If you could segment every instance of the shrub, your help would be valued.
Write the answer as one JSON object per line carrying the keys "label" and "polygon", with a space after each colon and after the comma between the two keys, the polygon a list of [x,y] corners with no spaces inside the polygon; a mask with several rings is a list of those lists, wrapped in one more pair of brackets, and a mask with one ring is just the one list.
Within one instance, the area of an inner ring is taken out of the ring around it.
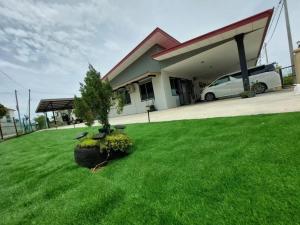
{"label": "shrub", "polygon": [[240,97],[243,98],[247,98],[254,97],[256,95],[254,91],[245,91],[241,93],[240,92]]}
{"label": "shrub", "polygon": [[132,145],[132,141],[130,139],[126,134],[118,132],[114,132],[109,135],[105,137],[103,144],[103,145],[100,146],[105,149],[102,149],[108,152],[112,151],[116,151],[127,152]]}
{"label": "shrub", "polygon": [[46,121],[45,121],[46,119],[44,115],[40,115],[35,118],[34,119],[35,121],[38,125],[38,129],[44,129],[48,126],[46,126]]}
{"label": "shrub", "polygon": [[287,77],[283,77],[283,85],[293,85],[294,83],[294,76],[285,76]]}
{"label": "shrub", "polygon": [[92,138],[85,138],[84,140],[83,138],[81,142],[80,140],[80,143],[76,146],[82,148],[87,148],[96,147],[98,146],[99,148],[100,144],[99,141],[91,139]]}
{"label": "shrub", "polygon": [[6,115],[7,111],[7,110],[1,103],[0,106],[0,119],[4,116]]}

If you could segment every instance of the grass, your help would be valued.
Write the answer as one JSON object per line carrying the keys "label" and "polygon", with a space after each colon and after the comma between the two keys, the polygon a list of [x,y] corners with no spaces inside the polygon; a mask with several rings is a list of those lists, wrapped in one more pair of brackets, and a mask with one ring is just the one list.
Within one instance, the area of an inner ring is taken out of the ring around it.
{"label": "grass", "polygon": [[95,174],[86,169],[77,167],[73,159],[73,147],[77,142],[72,138],[83,129],[75,129],[39,132],[0,143],[0,223],[5,225],[14,224],[49,224],[53,225],[72,224],[216,224],[300,224],[300,113],[283,114],[197,120],[129,125],[126,130],[135,143],[134,152],[128,157],[113,162]]}

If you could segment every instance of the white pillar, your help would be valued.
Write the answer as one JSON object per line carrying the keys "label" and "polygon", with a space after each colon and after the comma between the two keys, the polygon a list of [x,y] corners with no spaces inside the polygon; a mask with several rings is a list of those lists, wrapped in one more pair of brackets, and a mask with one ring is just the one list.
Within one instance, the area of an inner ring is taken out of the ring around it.
{"label": "white pillar", "polygon": [[294,50],[294,61],[296,77],[296,85],[294,89],[295,94],[300,94],[300,48],[298,48]]}

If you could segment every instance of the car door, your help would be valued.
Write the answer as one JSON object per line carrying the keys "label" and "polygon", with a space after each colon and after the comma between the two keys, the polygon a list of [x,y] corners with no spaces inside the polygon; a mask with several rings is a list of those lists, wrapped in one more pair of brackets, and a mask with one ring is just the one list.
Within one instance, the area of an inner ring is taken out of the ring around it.
{"label": "car door", "polygon": [[222,97],[228,96],[230,92],[230,81],[229,76],[224,76],[215,81],[213,85],[213,92],[217,98]]}
{"label": "car door", "polygon": [[230,95],[233,96],[239,95],[239,94],[243,92],[243,84],[241,76],[241,74],[237,74],[237,75],[228,76],[230,77],[230,87],[228,88],[232,89],[229,91],[231,92]]}

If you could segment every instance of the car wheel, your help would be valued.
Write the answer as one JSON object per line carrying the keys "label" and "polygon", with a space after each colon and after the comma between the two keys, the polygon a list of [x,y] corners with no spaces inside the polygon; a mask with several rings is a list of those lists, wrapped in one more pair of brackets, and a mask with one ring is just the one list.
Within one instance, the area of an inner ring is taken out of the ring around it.
{"label": "car wheel", "polygon": [[205,100],[207,101],[211,101],[215,100],[215,95],[212,93],[207,93],[205,96]]}
{"label": "car wheel", "polygon": [[261,94],[265,92],[267,90],[267,86],[263,83],[255,83],[253,88],[255,93],[257,94]]}

